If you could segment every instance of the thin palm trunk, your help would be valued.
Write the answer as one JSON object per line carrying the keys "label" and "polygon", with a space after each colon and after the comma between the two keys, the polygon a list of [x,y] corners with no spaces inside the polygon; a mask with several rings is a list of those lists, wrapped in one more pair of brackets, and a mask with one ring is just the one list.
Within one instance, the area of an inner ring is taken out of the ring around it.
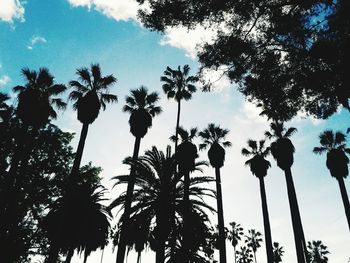
{"label": "thin palm trunk", "polygon": [[178,143],[178,132],[180,120],[181,103],[181,100],[179,100],[178,103],[177,119],[176,125],[175,140],[175,152],[176,154]]}
{"label": "thin palm trunk", "polygon": [[267,258],[267,262],[269,263],[273,263],[273,252],[272,241],[270,224],[269,217],[267,202],[265,186],[264,179],[263,177],[259,177],[260,185],[260,189],[262,208],[264,224],[265,239]]}
{"label": "thin palm trunk", "polygon": [[226,258],[226,254],[225,233],[224,224],[223,205],[222,194],[221,183],[220,172],[220,168],[215,168],[216,180],[217,201],[218,215],[219,238],[219,245],[220,259],[220,263],[225,263],[227,262]]}
{"label": "thin palm trunk", "polygon": [[256,251],[253,251],[254,257],[254,259],[255,263],[257,263],[256,255]]}
{"label": "thin palm trunk", "polygon": [[100,263],[104,262],[103,261],[104,251],[104,247],[102,250]]}
{"label": "thin palm trunk", "polygon": [[138,254],[137,259],[137,263],[141,263],[141,251],[139,251]]}
{"label": "thin palm trunk", "polygon": [[190,178],[190,174],[188,170],[184,175],[184,194],[183,198],[184,212],[183,217],[184,222],[183,231],[184,231],[183,236],[183,240],[184,254],[185,258],[184,259],[184,263],[188,263],[189,261],[190,247],[190,238],[189,234],[190,228],[189,222],[190,216],[190,207],[189,196]]}
{"label": "thin palm trunk", "polygon": [[84,253],[84,259],[83,263],[86,263],[87,261],[88,256],[87,253]]}
{"label": "thin palm trunk", "polygon": [[300,215],[297,199],[293,180],[290,168],[289,168],[285,170],[285,174],[287,185],[287,187],[289,202],[293,228],[295,244],[297,256],[297,262],[300,263],[306,263],[306,246]]}
{"label": "thin palm trunk", "polygon": [[[120,237],[118,245],[117,256],[116,262],[119,263],[123,263],[124,261],[126,249],[126,238],[130,215],[131,206],[135,181],[135,169],[133,165],[131,168],[129,180],[127,188],[126,200],[125,201],[123,217],[123,222],[122,224]],[[136,137],[135,139],[133,155],[133,164],[138,158],[139,152],[141,139],[140,137]]]}
{"label": "thin palm trunk", "polygon": [[72,249],[69,249],[65,262],[66,263],[70,263],[72,258],[74,254],[74,249],[70,248]]}
{"label": "thin palm trunk", "polygon": [[234,245],[234,255],[235,263],[237,263],[237,257],[236,252],[236,248]]}
{"label": "thin palm trunk", "polygon": [[74,176],[78,174],[82,158],[84,148],[87,135],[88,131],[89,125],[88,123],[84,123],[82,127],[81,133],[78,146],[75,157],[72,169],[71,174],[72,175]]}
{"label": "thin palm trunk", "polygon": [[338,180],[338,181],[341,194],[344,206],[345,212],[347,219],[349,229],[350,231],[350,206],[348,197],[344,181],[343,177],[340,177],[336,179]]}

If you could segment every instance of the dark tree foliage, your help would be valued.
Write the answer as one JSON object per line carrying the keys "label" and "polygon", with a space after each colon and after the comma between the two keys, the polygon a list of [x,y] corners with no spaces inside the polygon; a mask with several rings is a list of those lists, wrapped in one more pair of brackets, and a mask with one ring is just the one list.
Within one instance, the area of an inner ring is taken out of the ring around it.
{"label": "dark tree foliage", "polygon": [[[139,16],[144,25],[153,30],[163,32],[170,27],[183,26],[190,29],[200,25],[210,29],[214,31],[214,42],[203,44],[198,55],[201,65],[201,69],[207,68],[216,69],[224,67],[224,73],[233,81],[239,83],[239,89],[247,98],[263,108],[264,113],[274,120],[286,121],[294,116],[300,110],[304,111],[319,118],[327,118],[336,111],[339,105],[349,108],[348,101],[350,97],[349,86],[349,60],[350,2],[345,0],[334,1],[326,0],[287,1],[279,0],[270,0],[254,1],[244,0],[238,1],[232,0],[224,1],[210,0],[206,1],[196,0],[183,1],[179,0],[138,0],[139,4],[147,3],[151,9],[144,9],[139,11]],[[205,86],[208,90],[211,86]]]}

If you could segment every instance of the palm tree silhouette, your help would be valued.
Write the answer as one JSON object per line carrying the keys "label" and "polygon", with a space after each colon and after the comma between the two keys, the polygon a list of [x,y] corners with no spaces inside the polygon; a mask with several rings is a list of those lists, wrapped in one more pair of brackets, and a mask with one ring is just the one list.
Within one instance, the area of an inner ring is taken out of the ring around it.
{"label": "palm tree silhouette", "polygon": [[77,119],[83,124],[76,154],[71,174],[74,175],[78,173],[81,161],[89,126],[91,124],[95,121],[99,114],[101,106],[104,111],[106,108],[106,104],[117,102],[117,96],[115,95],[109,94],[109,88],[117,82],[117,79],[112,75],[102,76],[99,64],[92,64],[90,70],[85,67],[76,70],[76,74],[78,75],[78,80],[73,80],[68,83],[74,90],[69,94],[69,98],[74,101],[73,107],[77,112]]}
{"label": "palm tree silhouette", "polygon": [[328,261],[328,257],[326,256],[330,253],[327,249],[327,245],[326,247],[322,242],[323,241],[317,240],[319,241],[314,241],[310,242],[309,240],[307,247],[308,251],[307,256],[308,254],[308,263],[327,263]]}
{"label": "palm tree silhouette", "polygon": [[238,261],[238,263],[253,263],[253,258],[252,251],[247,247],[244,246],[240,248],[241,249],[237,251]]}
{"label": "palm tree silhouette", "polygon": [[[152,118],[161,113],[161,107],[155,105],[159,99],[158,93],[154,92],[148,94],[148,89],[142,85],[139,89],[131,90],[131,96],[126,96],[126,103],[123,108],[123,111],[130,113],[129,123],[130,127],[130,131],[135,138],[133,157],[132,156],[134,162],[137,160],[139,153],[141,139],[145,136],[148,130],[152,125]],[[133,197],[133,192],[135,181],[135,172],[132,166],[131,168],[130,177],[127,188],[127,193],[125,201],[123,217],[123,222],[118,244],[117,258],[116,263],[122,263],[124,260],[126,248],[126,242],[128,225],[130,214],[131,205]]]}
{"label": "palm tree silhouette", "polygon": [[216,181],[217,201],[218,215],[219,237],[220,263],[226,263],[226,256],[225,233],[224,224],[223,205],[221,183],[220,172],[220,168],[223,167],[225,158],[225,151],[223,147],[230,147],[232,142],[226,141],[222,142],[225,138],[229,132],[229,130],[221,128],[212,123],[210,123],[207,128],[200,132],[199,135],[203,141],[200,145],[198,149],[203,150],[210,146],[210,148],[208,152],[208,156],[211,166],[215,168]]}
{"label": "palm tree silhouette", "polygon": [[231,222],[228,224],[232,227],[231,228],[229,231],[228,239],[230,240],[232,245],[234,248],[234,253],[235,263],[237,263],[236,247],[241,239],[244,233],[243,232],[243,228],[239,223],[233,222]]}
{"label": "palm tree silhouette", "polygon": [[78,183],[75,181],[70,181],[65,194],[54,203],[50,211],[43,221],[43,226],[51,243],[50,252],[47,261],[49,263],[56,263],[60,251],[67,253],[67,257],[65,262],[69,263],[74,253],[75,248],[79,251],[84,251],[84,263],[91,252],[99,248],[104,248],[108,240],[110,227],[109,220],[110,215],[105,206],[100,203],[105,200],[103,197],[105,190],[99,185],[90,185],[87,183]]}
{"label": "palm tree silhouette", "polygon": [[273,263],[273,256],[272,241],[270,223],[268,209],[265,186],[264,178],[267,174],[267,171],[272,164],[264,158],[270,153],[270,147],[265,148],[265,140],[260,140],[258,144],[257,141],[252,140],[248,140],[248,148],[250,149],[244,148],[242,150],[242,155],[247,156],[251,156],[253,157],[244,163],[249,166],[252,173],[259,179],[260,185],[260,189],[262,208],[264,223],[265,240],[267,256],[267,263]]}
{"label": "palm tree silhouette", "polygon": [[273,245],[273,263],[281,263],[282,261],[282,259],[284,252],[282,245],[281,247],[278,242],[274,242]]}
{"label": "palm tree silhouette", "polygon": [[293,155],[295,151],[294,146],[289,138],[292,135],[298,130],[292,127],[288,129],[285,128],[283,122],[274,121],[270,124],[271,132],[267,131],[265,133],[266,137],[270,139],[274,138],[276,140],[271,143],[270,147],[272,156],[277,162],[278,167],[283,170],[285,174],[290,208],[291,213],[294,236],[296,250],[298,263],[306,263],[306,244],[299,210],[298,203],[293,180],[291,170],[291,166],[293,165],[294,159]]}
{"label": "palm tree silhouette", "polygon": [[159,79],[164,82],[165,82],[162,86],[164,93],[167,95],[168,99],[173,98],[177,101],[178,105],[177,118],[176,126],[175,143],[175,152],[177,151],[178,139],[178,132],[180,120],[181,102],[182,99],[186,100],[190,100],[192,97],[192,93],[196,92],[196,88],[194,84],[200,79],[196,76],[189,76],[190,69],[189,65],[183,65],[182,71],[180,66],[176,69],[172,69],[168,66],[164,72],[164,76]]}
{"label": "palm tree silhouette", "polygon": [[[137,186],[133,193],[134,204],[131,208],[132,213],[130,217],[137,227],[135,228],[143,227],[145,232],[145,236],[151,237],[152,227],[155,218],[156,226],[153,231],[154,237],[153,241],[147,240],[156,252],[156,262],[164,262],[166,240],[171,233],[176,229],[171,229],[172,225],[171,222],[175,220],[172,216],[177,215],[183,216],[183,202],[184,184],[176,173],[176,161],[174,155],[171,154],[170,147],[168,147],[166,153],[159,151],[156,147],[152,147],[152,149],[148,151],[135,162],[129,157],[125,162],[134,168],[137,175],[135,179],[135,186]],[[204,196],[213,196],[212,191],[199,185],[201,184],[211,182],[212,178],[204,176],[191,178],[189,190],[190,202],[191,208],[199,213],[204,208],[214,211],[211,207],[206,204],[203,199]],[[110,209],[121,206],[125,206],[125,202],[128,193],[124,192],[110,204]],[[116,181],[115,186],[122,184],[128,184],[131,179],[129,175],[120,175],[113,178]],[[200,170],[201,162],[195,164],[195,170]],[[121,219],[119,225],[123,222],[124,213]],[[130,244],[136,243],[132,239]],[[128,232],[128,236],[133,234]]]}
{"label": "palm tree silhouette", "polygon": [[321,154],[327,151],[327,158],[326,165],[330,172],[332,177],[336,178],[338,182],[344,206],[345,212],[347,219],[349,229],[350,231],[350,206],[348,197],[345,185],[344,180],[348,175],[348,166],[349,160],[346,154],[350,154],[350,148],[346,148],[346,135],[339,131],[335,133],[331,130],[326,130],[319,135],[321,147],[315,147],[312,151],[316,154]]}
{"label": "palm tree silhouette", "polygon": [[249,230],[248,231],[248,235],[244,236],[246,237],[245,243],[248,244],[246,245],[252,249],[254,255],[254,259],[255,263],[257,263],[256,256],[256,252],[259,247],[261,247],[260,243],[262,242],[262,236],[260,232],[253,229]]}

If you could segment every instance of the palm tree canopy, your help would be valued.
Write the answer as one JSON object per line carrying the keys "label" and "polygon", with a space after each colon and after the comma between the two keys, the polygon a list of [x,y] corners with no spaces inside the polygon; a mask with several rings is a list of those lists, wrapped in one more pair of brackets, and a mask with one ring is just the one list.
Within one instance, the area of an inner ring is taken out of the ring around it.
{"label": "palm tree canopy", "polygon": [[159,99],[158,93],[154,92],[149,94],[147,88],[142,85],[139,89],[131,90],[131,96],[126,96],[126,103],[123,108],[123,111],[131,114],[129,121],[130,127],[130,132],[136,137],[142,138],[146,134],[148,129],[152,126],[152,117],[153,117],[161,113],[162,110],[160,106],[155,106]]}
{"label": "palm tree canopy", "polygon": [[235,247],[237,246],[237,245],[244,233],[243,232],[243,227],[238,223],[234,222],[230,222],[229,225],[231,226],[231,230],[230,228],[228,238],[230,240],[232,245]]}
{"label": "palm tree canopy", "polygon": [[238,252],[237,250],[238,262],[239,263],[253,263],[253,257],[252,252],[248,247],[242,246]]}
{"label": "palm tree canopy", "polygon": [[[196,145],[192,143],[192,141],[197,135],[197,128],[192,128],[188,131],[181,127],[179,127],[178,132],[180,136],[181,140],[181,144],[178,146],[177,151],[175,155],[175,157],[179,166],[179,168],[180,172],[193,171],[195,168],[195,159],[198,157]],[[169,139],[174,140],[175,136],[173,136]]]}
{"label": "palm tree canopy", "polygon": [[278,263],[282,262],[282,258],[284,253],[283,247],[280,246],[278,242],[274,242],[273,245],[273,263]]}
{"label": "palm tree canopy", "polygon": [[256,141],[249,139],[247,143],[248,145],[248,150],[247,148],[243,148],[241,152],[243,156],[253,156],[253,157],[245,162],[246,165],[249,165],[251,172],[256,176],[260,178],[266,176],[268,168],[271,167],[271,163],[264,158],[265,157],[269,154],[270,150],[269,146],[265,148],[265,140],[260,140],[259,143]]}
{"label": "palm tree canopy", "polygon": [[[170,147],[168,147],[166,153],[159,151],[155,146],[150,149],[134,163],[129,157],[125,162],[131,166],[134,165],[137,174],[133,196],[133,205],[131,209],[131,218],[137,215],[144,216],[140,222],[147,225],[149,238],[152,232],[159,236],[160,232],[154,227],[154,222],[161,219],[164,227],[163,234],[167,237],[171,232],[171,216],[175,214],[177,223],[183,216],[183,202],[184,184],[176,172],[176,163],[174,155],[171,154]],[[215,211],[212,207],[205,203],[203,199],[206,196],[211,197],[215,196],[213,190],[201,186],[201,184],[212,182],[214,178],[203,176],[199,177],[192,177],[190,180],[190,202],[192,209],[201,214],[205,214],[202,209],[207,209],[212,212]],[[109,207],[111,209],[118,207],[123,210],[126,194],[124,191],[120,196],[111,203]],[[129,179],[129,175],[120,175],[113,178],[116,181],[115,186],[128,183]],[[199,163],[195,169],[200,170]],[[123,222],[120,218],[119,223]]]}
{"label": "palm tree canopy", "polygon": [[326,263],[328,262],[328,258],[327,256],[330,252],[326,249],[329,249],[321,242],[323,241],[317,240],[319,241],[314,241],[310,242],[309,240],[307,247],[307,256],[308,262],[313,263]]}
{"label": "palm tree canopy", "polygon": [[259,247],[261,247],[260,243],[263,241],[261,237],[262,237],[262,234],[258,231],[256,231],[253,229],[249,230],[248,231],[248,235],[244,236],[246,237],[245,244],[246,242],[247,246],[251,248],[253,252],[256,252]]}
{"label": "palm tree canopy", "polygon": [[346,148],[346,135],[338,130],[335,134],[332,130],[326,130],[319,135],[321,147],[314,147],[313,152],[316,154],[321,154],[327,151],[327,159],[326,163],[327,167],[330,171],[332,176],[336,178],[347,177],[348,173],[348,168],[349,158],[345,155],[350,153],[350,148]]}
{"label": "palm tree canopy", "polygon": [[199,132],[199,136],[201,137],[203,142],[199,146],[199,150],[205,149],[210,146],[208,153],[208,157],[211,165],[216,168],[221,168],[224,164],[225,156],[225,152],[224,148],[229,147],[232,145],[230,141],[224,141],[229,131],[228,129],[223,129],[219,126],[214,124],[215,123],[210,123],[203,131]]}
{"label": "palm tree canopy", "polygon": [[39,127],[45,124],[51,116],[54,120],[57,116],[55,109],[62,110],[66,108],[66,103],[56,96],[62,93],[66,90],[66,86],[62,84],[54,84],[54,77],[47,68],[40,68],[39,71],[31,70],[28,68],[22,68],[22,73],[27,83],[23,86],[17,86],[13,88],[13,91],[19,93],[18,98],[17,115],[27,125]]}
{"label": "palm tree canopy", "polygon": [[90,69],[85,67],[77,69],[76,73],[78,76],[78,80],[73,80],[68,83],[73,89],[70,94],[69,98],[74,101],[73,108],[78,111],[78,120],[83,123],[90,124],[96,119],[99,113],[101,106],[104,111],[106,107],[106,104],[111,103],[117,102],[117,96],[109,93],[110,87],[116,83],[117,79],[112,75],[102,76],[101,71],[99,64],[92,64]]}
{"label": "palm tree canopy", "polygon": [[293,165],[294,161],[293,155],[295,151],[294,146],[289,138],[295,133],[296,133],[297,129],[293,127],[286,129],[283,122],[272,122],[270,126],[271,131],[266,131],[265,136],[269,139],[274,139],[270,146],[271,153],[273,157],[277,162],[278,167],[279,167],[283,170],[289,169]]}
{"label": "palm tree canopy", "polygon": [[196,87],[194,84],[200,79],[196,76],[189,76],[190,67],[187,65],[183,65],[182,71],[180,66],[176,69],[172,69],[168,66],[166,69],[163,76],[159,79],[164,83],[162,86],[164,92],[169,99],[173,97],[176,101],[185,100],[190,100],[192,97],[192,93],[196,92]]}

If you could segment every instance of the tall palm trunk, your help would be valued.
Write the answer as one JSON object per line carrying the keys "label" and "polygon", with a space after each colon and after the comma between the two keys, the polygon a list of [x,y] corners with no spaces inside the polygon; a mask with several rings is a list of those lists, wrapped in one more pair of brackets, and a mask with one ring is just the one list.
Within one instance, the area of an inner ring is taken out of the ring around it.
{"label": "tall palm trunk", "polygon": [[220,168],[216,167],[215,169],[216,179],[217,203],[218,215],[219,239],[219,245],[220,259],[220,263],[225,263],[227,262],[226,258],[226,254],[225,233],[224,224],[223,205],[222,194],[221,183],[220,172]]}
{"label": "tall palm trunk", "polygon": [[344,181],[343,177],[338,177],[337,179],[338,181],[341,194],[343,202],[346,215],[349,229],[350,231],[350,206],[348,197]]}
{"label": "tall palm trunk", "polygon": [[254,259],[255,263],[257,263],[256,255],[256,251],[253,251],[254,257]]}
{"label": "tall palm trunk", "polygon": [[89,125],[88,123],[84,123],[82,127],[81,133],[78,146],[75,157],[71,173],[73,176],[78,174],[82,158],[84,148],[87,135],[88,131]]}
{"label": "tall palm trunk", "polygon": [[184,175],[184,184],[183,209],[184,213],[183,214],[183,222],[184,220],[183,227],[183,238],[184,258],[184,263],[189,263],[190,247],[190,238],[189,234],[191,229],[190,226],[189,222],[190,216],[190,204],[189,197],[190,179],[190,175],[189,171],[186,171]]}
{"label": "tall palm trunk", "polygon": [[83,263],[86,263],[87,262],[88,254],[86,253],[84,253],[84,259]]}
{"label": "tall palm trunk", "polygon": [[[124,261],[126,249],[126,237],[128,229],[129,223],[130,213],[133,194],[133,192],[135,181],[135,169],[134,164],[131,168],[127,190],[126,198],[124,208],[120,237],[119,239],[118,246],[116,262],[119,263],[123,263]],[[141,137],[136,137],[135,139],[133,155],[133,162],[134,162],[138,159],[139,151],[140,147]]]}
{"label": "tall palm trunk", "polygon": [[289,202],[293,228],[295,244],[297,256],[297,262],[300,263],[306,263],[306,246],[303,229],[301,221],[299,209],[296,194],[293,180],[290,167],[284,170],[285,173]]}
{"label": "tall palm trunk", "polygon": [[264,179],[264,177],[259,177],[260,185],[260,189],[262,208],[264,224],[265,239],[267,258],[267,262],[269,263],[273,263],[273,252],[272,241],[270,224],[269,217],[267,202],[265,186]]}
{"label": "tall palm trunk", "polygon": [[69,249],[65,262],[66,263],[70,263],[72,258],[74,254],[74,249],[70,248],[72,249]]}
{"label": "tall palm trunk", "polygon": [[235,261],[233,262],[237,263],[237,259],[236,250],[236,246],[234,246],[234,257]]}
{"label": "tall palm trunk", "polygon": [[141,263],[141,253],[143,252],[139,251],[138,254],[137,259],[137,263]]}
{"label": "tall palm trunk", "polygon": [[176,125],[175,140],[175,154],[177,149],[178,143],[178,132],[180,120],[181,103],[181,100],[179,100],[178,103],[177,119]]}

